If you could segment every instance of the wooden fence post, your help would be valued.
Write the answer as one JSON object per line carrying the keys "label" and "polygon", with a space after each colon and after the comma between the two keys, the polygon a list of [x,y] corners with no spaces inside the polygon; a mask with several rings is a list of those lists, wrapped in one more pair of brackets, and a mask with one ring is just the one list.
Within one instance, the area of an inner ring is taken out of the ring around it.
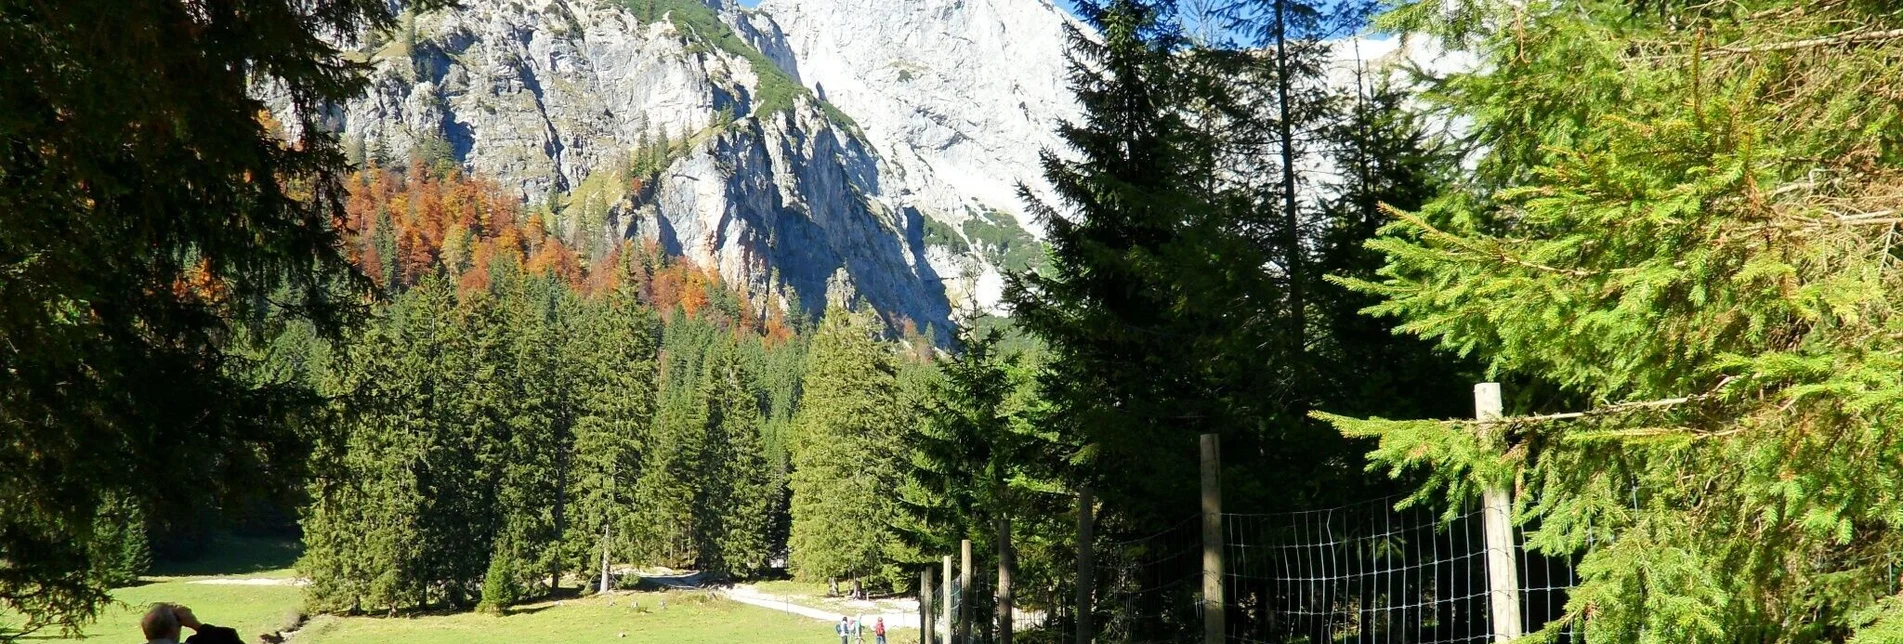
{"label": "wooden fence post", "polygon": [[945,640],[948,644],[956,639],[954,615],[954,588],[953,557],[947,554],[943,559],[942,623],[945,630]]}
{"label": "wooden fence post", "polygon": [[1217,434],[1202,434],[1201,439],[1201,492],[1203,547],[1203,592],[1204,644],[1222,644],[1225,638],[1223,576],[1223,549],[1219,442]]}
{"label": "wooden fence post", "polygon": [[961,557],[959,574],[960,586],[958,593],[960,599],[957,613],[958,633],[956,640],[958,644],[971,644],[972,640],[970,603],[972,598],[971,590],[973,559],[973,545],[969,539],[961,540]]}
{"label": "wooden fence post", "polygon": [[[1495,643],[1509,642],[1522,635],[1519,583],[1516,562],[1516,549],[1511,520],[1512,500],[1510,490],[1489,486],[1483,493],[1483,507],[1490,603],[1494,638]],[[1501,441],[1499,422],[1504,417],[1500,385],[1496,383],[1481,383],[1474,386],[1475,413],[1483,440],[1489,442]]]}
{"label": "wooden fence post", "polygon": [[1094,528],[1093,505],[1094,501],[1091,488],[1085,486],[1078,493],[1077,563],[1078,567],[1076,582],[1076,644],[1090,644],[1094,636],[1092,623],[1094,571],[1093,532]]}
{"label": "wooden fence post", "polygon": [[932,606],[934,585],[933,568],[927,565],[921,572],[921,579],[919,603],[920,631],[920,644],[934,644],[935,634]]}
{"label": "wooden fence post", "polygon": [[1006,517],[998,519],[998,582],[995,599],[996,603],[997,644],[1012,644],[1014,622],[1012,577],[1015,563],[1011,537],[1011,520]]}

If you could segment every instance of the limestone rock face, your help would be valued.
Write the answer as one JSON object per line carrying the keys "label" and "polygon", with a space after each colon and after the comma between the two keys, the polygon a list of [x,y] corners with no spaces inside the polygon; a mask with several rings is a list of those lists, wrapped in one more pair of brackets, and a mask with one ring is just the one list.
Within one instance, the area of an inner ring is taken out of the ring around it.
{"label": "limestone rock face", "polygon": [[799,78],[821,97],[851,114],[877,150],[895,165],[936,180],[903,186],[922,208],[960,210],[971,203],[1017,215],[1024,211],[1015,186],[1021,181],[1046,194],[1039,165],[1041,151],[1062,149],[1055,130],[1061,119],[1075,119],[1079,112],[1065,82],[1066,25],[1082,26],[1047,0],[765,0],[758,9],[780,24],[798,66]]}
{"label": "limestone rock face", "polygon": [[[433,144],[467,169],[517,188],[533,204],[558,203],[550,231],[576,239],[646,238],[719,272],[757,297],[775,297],[814,313],[829,302],[862,301],[888,317],[946,331],[952,326],[955,302],[995,303],[998,263],[1023,261],[1032,238],[1014,187],[1020,180],[1044,192],[1037,167],[1040,150],[1058,147],[1053,127],[1076,112],[1062,81],[1065,15],[1043,0],[771,0],[756,10],[712,0],[464,0],[453,10],[406,14],[396,31],[371,38],[359,52],[373,67],[371,91],[326,115],[350,149],[366,157],[398,160]],[[634,157],[669,142],[658,173],[633,177]]]}

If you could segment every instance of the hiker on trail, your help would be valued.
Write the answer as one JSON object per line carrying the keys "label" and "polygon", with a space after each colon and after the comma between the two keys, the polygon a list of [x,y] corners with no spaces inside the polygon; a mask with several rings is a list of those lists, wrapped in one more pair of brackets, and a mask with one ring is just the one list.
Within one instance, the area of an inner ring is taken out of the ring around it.
{"label": "hiker on trail", "polygon": [[886,628],[882,616],[877,618],[874,628],[875,640],[875,644],[886,644]]}
{"label": "hiker on trail", "polygon": [[858,614],[853,621],[853,630],[858,644],[864,644],[864,636],[866,628],[862,614]]}
{"label": "hiker on trail", "polygon": [[189,608],[171,603],[159,603],[153,605],[141,620],[141,628],[148,644],[179,644],[183,628],[190,628],[195,632],[191,637],[181,641],[188,644],[243,644],[235,630],[201,623]]}
{"label": "hiker on trail", "polygon": [[841,620],[836,626],[836,631],[839,636],[841,644],[849,644],[849,617],[842,615]]}

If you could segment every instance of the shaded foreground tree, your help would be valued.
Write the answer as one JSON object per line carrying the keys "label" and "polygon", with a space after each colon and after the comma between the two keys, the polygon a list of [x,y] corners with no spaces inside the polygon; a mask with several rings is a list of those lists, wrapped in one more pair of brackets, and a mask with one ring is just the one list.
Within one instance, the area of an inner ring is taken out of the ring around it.
{"label": "shaded foreground tree", "polygon": [[1475,174],[1447,194],[1399,218],[1372,247],[1388,258],[1379,278],[1348,283],[1383,300],[1371,310],[1399,318],[1407,330],[1486,361],[1494,373],[1545,377],[1592,405],[1584,416],[1530,417],[1497,429],[1498,441],[1484,443],[1470,423],[1333,418],[1348,434],[1380,437],[1373,459],[1397,472],[1422,471],[1429,479],[1414,500],[1469,496],[1482,484],[1519,489],[1519,518],[1535,526],[1528,544],[1549,553],[1580,556],[1581,584],[1570,594],[1568,618],[1548,628],[1581,627],[1592,642],[1893,642],[1903,638],[1903,604],[1894,573],[1903,561],[1903,443],[1894,432],[1903,403],[1903,325],[1897,251],[1903,106],[1869,98],[1903,92],[1903,12],[1888,3],[1757,1],[1722,3],[1541,2],[1404,2],[1385,18],[1388,30],[1423,33],[1481,54],[1483,72],[1453,75],[1438,106],[1472,123]]}
{"label": "shaded foreground tree", "polygon": [[1012,274],[1005,297],[1019,325],[1048,344],[1052,355],[1039,382],[1053,409],[1046,422],[1069,448],[1063,470],[1073,482],[1096,484],[1110,531],[1179,520],[1197,495],[1196,435],[1221,434],[1226,468],[1249,474],[1226,478],[1225,494],[1236,509],[1271,510],[1338,501],[1352,495],[1362,477],[1346,441],[1304,415],[1322,400],[1315,335],[1322,267],[1312,255],[1317,205],[1297,196],[1309,180],[1283,171],[1307,156],[1333,101],[1320,90],[1318,58],[1327,51],[1309,31],[1289,36],[1305,41],[1279,61],[1250,48],[1192,47],[1177,30],[1171,2],[1080,2],[1079,13],[1101,31],[1100,38],[1073,36],[1071,82],[1084,109],[1084,120],[1060,128],[1076,157],[1047,156],[1044,170],[1059,199],[1052,204],[1024,195],[1047,230],[1051,261],[1048,270]]}
{"label": "shaded foreground tree", "polygon": [[[344,100],[363,88],[358,66],[346,61],[328,37],[391,26],[390,4],[379,0],[224,3],[76,0],[7,4],[0,12],[0,187],[0,607],[25,616],[26,628],[78,625],[104,604],[106,573],[87,546],[94,533],[93,513],[107,495],[126,493],[161,519],[179,510],[171,504],[290,484],[305,450],[296,417],[315,402],[306,385],[251,379],[233,349],[252,335],[268,335],[280,318],[309,321],[330,338],[350,323],[366,285],[337,250],[344,156],[315,123],[324,105]],[[285,140],[248,90],[264,82],[284,90],[295,108],[297,140]]]}

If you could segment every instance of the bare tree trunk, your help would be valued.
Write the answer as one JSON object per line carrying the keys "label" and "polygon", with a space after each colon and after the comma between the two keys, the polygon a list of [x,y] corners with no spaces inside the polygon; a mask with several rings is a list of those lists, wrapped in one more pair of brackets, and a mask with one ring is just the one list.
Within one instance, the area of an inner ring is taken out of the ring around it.
{"label": "bare tree trunk", "polygon": [[600,593],[607,593],[610,589],[610,554],[611,532],[609,524],[604,523],[604,533],[602,545],[600,586]]}
{"label": "bare tree trunk", "polygon": [[1283,203],[1285,260],[1289,281],[1290,324],[1291,344],[1296,356],[1304,355],[1306,344],[1306,320],[1303,281],[1306,277],[1303,253],[1301,247],[1300,218],[1297,209],[1295,170],[1296,148],[1292,133],[1291,82],[1291,71],[1287,49],[1286,0],[1277,0],[1275,4],[1276,72],[1276,87],[1278,95],[1278,133],[1281,140],[1281,178]]}
{"label": "bare tree trunk", "polygon": [[1009,518],[999,518],[998,523],[999,556],[998,583],[996,598],[997,628],[997,644],[1011,644],[1013,637],[1014,616],[1012,578],[1015,561],[1011,538],[1011,522]]}

